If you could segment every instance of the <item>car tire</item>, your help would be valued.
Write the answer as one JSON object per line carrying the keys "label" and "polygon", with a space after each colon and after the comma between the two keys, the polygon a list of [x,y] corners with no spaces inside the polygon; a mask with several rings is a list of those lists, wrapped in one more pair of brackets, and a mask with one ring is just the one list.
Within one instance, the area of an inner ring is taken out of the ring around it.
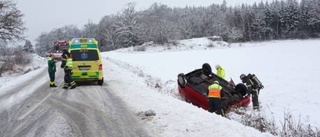
{"label": "car tire", "polygon": [[99,86],[103,85],[103,81],[104,82],[102,77],[102,80],[98,80],[98,85],[101,85]]}
{"label": "car tire", "polygon": [[236,85],[235,88],[235,92],[236,90],[239,94],[240,93],[241,96],[245,96],[248,92],[248,89],[244,84],[240,83]]}
{"label": "car tire", "polygon": [[178,76],[178,80],[176,81],[178,81],[178,85],[183,88],[186,86],[186,79],[184,74],[182,73],[181,72]]}
{"label": "car tire", "polygon": [[202,66],[203,73],[208,76],[211,74],[212,74],[212,70],[211,66],[207,63],[204,63]]}

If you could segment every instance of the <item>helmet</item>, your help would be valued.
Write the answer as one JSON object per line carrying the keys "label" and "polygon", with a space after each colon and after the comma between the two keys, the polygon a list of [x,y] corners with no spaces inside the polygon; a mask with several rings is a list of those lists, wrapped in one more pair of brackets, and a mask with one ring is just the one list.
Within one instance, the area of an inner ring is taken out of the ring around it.
{"label": "helmet", "polygon": [[221,67],[218,63],[215,67],[217,69]]}
{"label": "helmet", "polygon": [[219,84],[219,81],[215,80],[213,83]]}
{"label": "helmet", "polygon": [[247,76],[245,74],[241,74],[240,76],[240,80],[241,78],[242,80]]}

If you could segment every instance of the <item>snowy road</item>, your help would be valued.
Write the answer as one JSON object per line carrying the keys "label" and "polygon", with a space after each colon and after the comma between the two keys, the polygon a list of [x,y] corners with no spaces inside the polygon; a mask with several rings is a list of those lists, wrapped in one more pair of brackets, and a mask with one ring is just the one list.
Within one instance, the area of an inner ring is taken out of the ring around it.
{"label": "snowy road", "polygon": [[36,89],[27,98],[11,107],[0,111],[0,137],[23,136],[52,136],[75,137],[100,137],[98,136],[111,137],[117,136],[126,137],[142,137],[149,136],[145,130],[140,125],[134,114],[128,110],[126,105],[121,100],[119,97],[113,95],[111,91],[108,89],[108,85],[104,82],[104,86],[86,85],[80,86],[75,89],[66,90],[62,89],[63,82],[63,73],[60,68],[56,74],[57,79],[55,83],[60,85],[56,88],[48,88],[48,75],[45,68],[36,78],[33,78],[22,84],[18,84],[13,88],[1,95],[0,96],[0,102],[8,102],[12,96],[18,96],[18,92],[27,92],[27,89]]}

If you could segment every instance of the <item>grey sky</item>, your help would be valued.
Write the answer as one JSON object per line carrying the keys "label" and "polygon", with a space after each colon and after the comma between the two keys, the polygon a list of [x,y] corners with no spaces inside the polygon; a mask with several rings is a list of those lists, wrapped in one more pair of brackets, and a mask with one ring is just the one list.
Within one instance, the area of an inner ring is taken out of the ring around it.
{"label": "grey sky", "polygon": [[[171,7],[185,7],[186,5],[203,6],[208,6],[213,3],[217,4],[221,4],[223,0],[14,0],[17,4],[18,9],[22,11],[24,15],[23,19],[28,30],[27,30],[25,34],[27,39],[31,40],[34,45],[34,40],[43,32],[48,32],[55,28],[58,28],[67,25],[73,24],[78,26],[78,28],[82,28],[84,24],[89,22],[98,23],[103,16],[108,15],[115,14],[125,8],[126,4],[130,2],[136,2],[136,10],[143,10],[149,7],[155,2],[167,5]],[[243,2],[251,4],[254,2],[259,2],[262,0],[226,0],[228,5],[238,5]]]}

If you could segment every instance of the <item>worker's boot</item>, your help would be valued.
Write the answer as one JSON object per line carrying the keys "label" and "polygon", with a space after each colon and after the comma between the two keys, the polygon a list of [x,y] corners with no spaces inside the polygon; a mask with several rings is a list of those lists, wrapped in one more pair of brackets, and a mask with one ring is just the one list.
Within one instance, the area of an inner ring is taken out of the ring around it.
{"label": "worker's boot", "polygon": [[49,86],[51,87],[58,87],[54,84],[53,84],[51,85]]}
{"label": "worker's boot", "polygon": [[76,88],[76,84],[75,81],[72,81],[70,84],[71,88],[69,89],[73,89]]}
{"label": "worker's boot", "polygon": [[68,89],[69,86],[68,85],[70,84],[66,83],[65,83],[63,87],[63,89]]}
{"label": "worker's boot", "polygon": [[57,87],[54,82],[50,82],[50,86],[48,87]]}
{"label": "worker's boot", "polygon": [[254,111],[255,110],[259,110],[259,106],[253,106]]}
{"label": "worker's boot", "polygon": [[71,86],[70,89],[72,89],[76,88],[76,86]]}

